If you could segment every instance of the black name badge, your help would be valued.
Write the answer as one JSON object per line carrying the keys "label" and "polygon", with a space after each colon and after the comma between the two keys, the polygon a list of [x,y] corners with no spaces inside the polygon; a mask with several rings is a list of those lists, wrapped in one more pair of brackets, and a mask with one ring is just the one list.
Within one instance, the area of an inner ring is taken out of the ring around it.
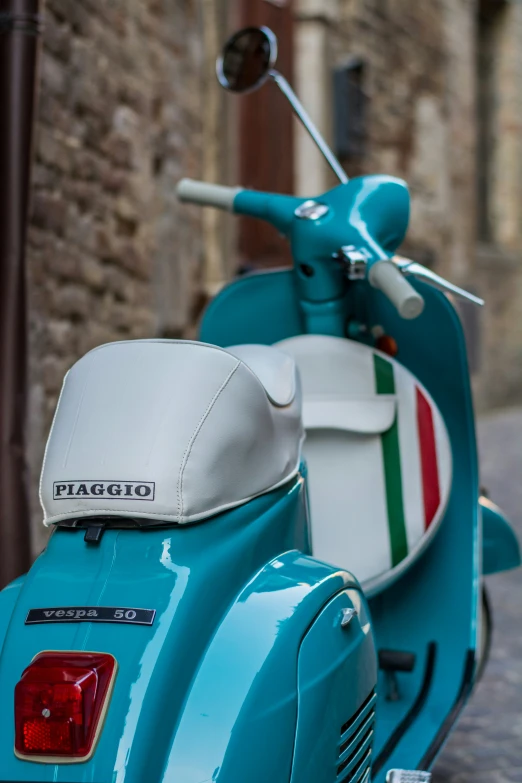
{"label": "black name badge", "polygon": [[25,622],[26,625],[52,623],[95,622],[132,624],[152,626],[155,616],[155,610],[124,607],[92,607],[80,606],[78,607],[63,607],[32,609],[28,612]]}

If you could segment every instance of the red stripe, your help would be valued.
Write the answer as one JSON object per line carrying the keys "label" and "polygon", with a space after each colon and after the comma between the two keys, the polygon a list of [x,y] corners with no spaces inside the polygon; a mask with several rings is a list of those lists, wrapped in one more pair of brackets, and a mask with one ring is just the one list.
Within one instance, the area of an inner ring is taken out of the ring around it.
{"label": "red stripe", "polygon": [[417,386],[416,392],[417,410],[417,418],[420,446],[423,491],[425,518],[425,529],[429,527],[440,505],[440,492],[435,434],[432,409],[428,401]]}

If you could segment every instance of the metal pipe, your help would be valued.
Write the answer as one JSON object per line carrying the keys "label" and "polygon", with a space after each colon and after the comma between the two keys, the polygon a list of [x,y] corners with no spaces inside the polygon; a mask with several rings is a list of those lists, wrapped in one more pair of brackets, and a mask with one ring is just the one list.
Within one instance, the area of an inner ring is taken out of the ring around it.
{"label": "metal pipe", "polygon": [[306,111],[288,82],[278,71],[274,69],[270,71],[270,77],[272,78],[289,101],[294,111],[340,181],[341,183],[346,184],[349,180],[348,176],[321,134]]}
{"label": "metal pipe", "polygon": [[0,316],[0,586],[4,585],[27,569],[31,561],[30,526],[25,451],[26,383],[27,378],[25,252],[26,227],[29,197],[30,169],[38,41],[41,25],[38,0],[0,0]]}

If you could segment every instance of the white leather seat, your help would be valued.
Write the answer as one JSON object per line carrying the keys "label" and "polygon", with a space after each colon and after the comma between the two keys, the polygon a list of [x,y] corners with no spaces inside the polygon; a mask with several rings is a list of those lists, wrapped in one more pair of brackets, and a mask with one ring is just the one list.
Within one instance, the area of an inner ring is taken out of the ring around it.
{"label": "white leather seat", "polygon": [[244,344],[226,348],[228,352],[240,359],[247,365],[262,383],[271,402],[278,407],[285,407],[291,404],[296,395],[298,378],[295,360],[289,355],[270,346],[255,344]]}
{"label": "white leather seat", "polygon": [[93,350],[77,362],[66,376],[50,434],[42,471],[40,496],[46,524],[85,517],[102,516],[133,517],[145,523],[184,523],[200,520],[243,503],[290,480],[298,472],[303,435],[300,388],[294,359],[269,346],[239,346],[228,351],[212,346],[190,341],[143,340],[109,344]]}
{"label": "white leather seat", "polygon": [[431,396],[415,377],[398,362],[375,350],[351,340],[325,336],[306,335],[280,342],[279,347],[295,359],[299,368],[303,387],[303,413],[306,435],[304,453],[308,466],[313,554],[318,558],[350,570],[361,582],[367,594],[375,593],[397,578],[419,555],[432,538],[444,514],[451,487],[451,447],[444,421]]}

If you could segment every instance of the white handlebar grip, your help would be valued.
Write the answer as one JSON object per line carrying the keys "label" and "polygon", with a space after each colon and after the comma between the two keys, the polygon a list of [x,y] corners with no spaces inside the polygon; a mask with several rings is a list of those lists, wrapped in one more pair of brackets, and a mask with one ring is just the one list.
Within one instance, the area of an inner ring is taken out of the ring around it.
{"label": "white handlebar grip", "polygon": [[392,261],[383,260],[375,263],[371,268],[369,274],[370,284],[384,293],[394,305],[402,318],[409,320],[417,318],[423,311],[425,302],[423,298],[406,279],[402,273]]}
{"label": "white handlebar grip", "polygon": [[210,206],[229,211],[233,211],[234,201],[237,195],[243,189],[238,187],[234,188],[207,183],[184,178],[177,184],[177,195],[180,201],[193,203],[205,206]]}

